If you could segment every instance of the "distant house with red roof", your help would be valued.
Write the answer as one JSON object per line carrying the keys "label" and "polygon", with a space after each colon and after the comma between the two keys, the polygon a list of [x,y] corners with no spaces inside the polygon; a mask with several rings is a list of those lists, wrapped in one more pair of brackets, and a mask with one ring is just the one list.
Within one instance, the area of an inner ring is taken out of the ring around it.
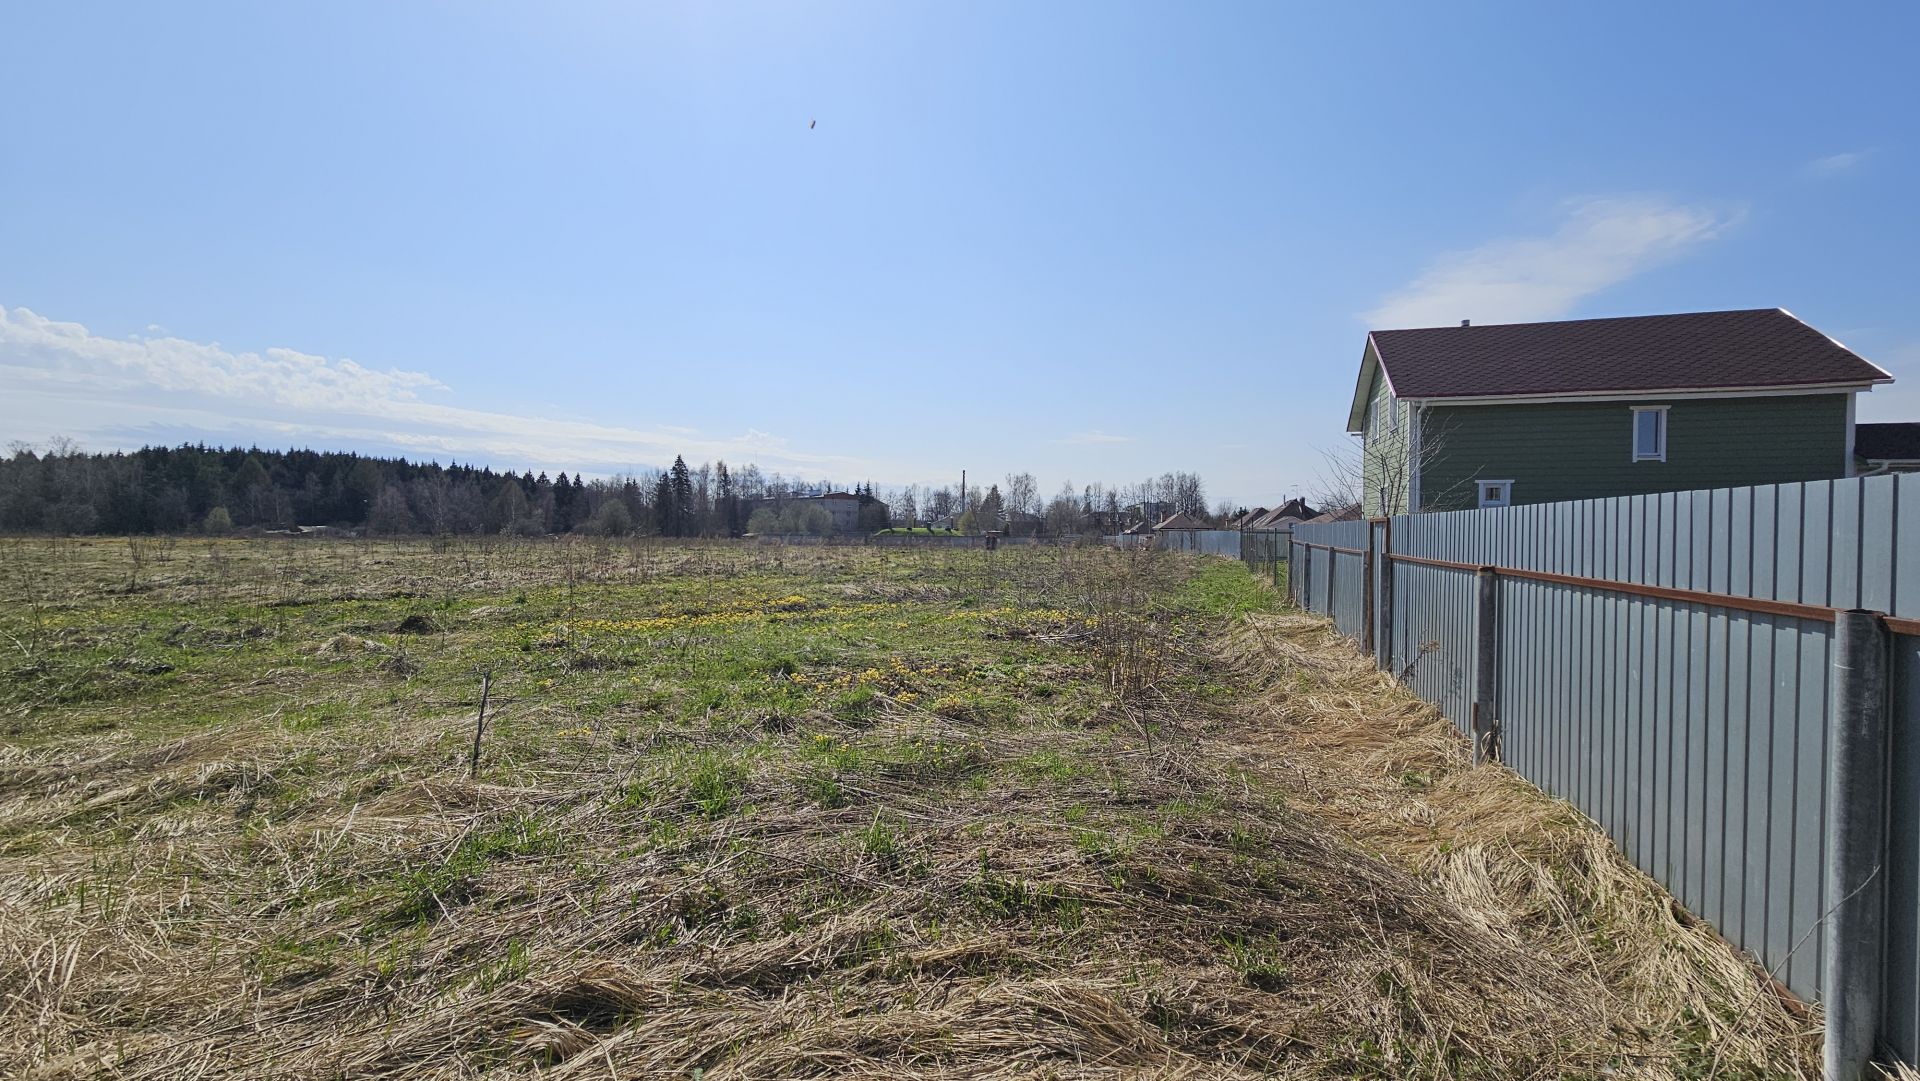
{"label": "distant house with red roof", "polygon": [[1261,514],[1241,527],[1250,530],[1275,530],[1290,529],[1292,524],[1310,520],[1320,514],[1302,499],[1295,497],[1278,507]]}
{"label": "distant house with red roof", "polygon": [[1657,492],[1840,478],[1856,472],[1854,397],[1893,377],[1781,308],[1534,323],[1372,331],[1368,336],[1349,413],[1348,431],[1364,437],[1362,502],[1366,515],[1512,505]]}
{"label": "distant house with red roof", "polygon": [[1194,516],[1185,512],[1179,512],[1169,516],[1158,523],[1153,527],[1155,532],[1162,532],[1172,530],[1204,530],[1212,528]]}

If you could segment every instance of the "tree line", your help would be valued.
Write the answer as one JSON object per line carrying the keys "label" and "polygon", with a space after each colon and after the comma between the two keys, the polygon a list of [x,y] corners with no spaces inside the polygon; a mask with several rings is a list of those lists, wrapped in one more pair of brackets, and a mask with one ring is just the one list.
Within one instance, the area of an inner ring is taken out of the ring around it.
{"label": "tree line", "polygon": [[[0,531],[12,533],[130,534],[280,530],[319,525],[390,535],[595,533],[604,535],[737,536],[747,532],[831,532],[834,526],[819,504],[805,499],[832,486],[722,461],[691,466],[678,456],[668,469],[598,478],[386,458],[346,452],[181,445],[124,452],[85,452],[68,441],[38,448],[16,444],[0,462]],[[868,531],[892,525],[947,524],[965,530],[1070,533],[1113,529],[1136,506],[1135,517],[1176,510],[1204,516],[1204,486],[1194,474],[1172,473],[1123,487],[1065,485],[1051,501],[1042,500],[1032,474],[1018,473],[984,489],[912,485],[883,492],[867,482],[846,490],[859,499],[858,529]]]}

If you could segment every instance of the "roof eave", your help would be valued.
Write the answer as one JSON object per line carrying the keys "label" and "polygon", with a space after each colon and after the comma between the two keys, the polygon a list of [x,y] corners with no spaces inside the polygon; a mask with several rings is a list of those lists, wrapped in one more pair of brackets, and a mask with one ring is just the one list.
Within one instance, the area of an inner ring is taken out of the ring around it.
{"label": "roof eave", "polygon": [[1830,383],[1802,384],[1768,384],[1681,388],[1609,389],[1501,394],[1441,395],[1405,395],[1400,400],[1412,403],[1440,405],[1514,404],[1573,400],[1596,401],[1629,400],[1651,398],[1700,398],[1748,396],[1789,396],[1801,394],[1838,393],[1866,390],[1893,382],[1891,375],[1883,378]]}
{"label": "roof eave", "polygon": [[1881,378],[1871,380],[1875,385],[1893,382],[1895,378],[1886,369],[1861,355],[1830,335],[1828,335],[1801,319],[1791,311],[1779,306],[1776,310],[1825,338],[1835,346],[1852,355],[1881,374]]}
{"label": "roof eave", "polygon": [[1360,434],[1364,432],[1368,382],[1370,367],[1377,370],[1386,382],[1390,394],[1398,396],[1371,331],[1367,335],[1362,362],[1350,408],[1347,434]]}

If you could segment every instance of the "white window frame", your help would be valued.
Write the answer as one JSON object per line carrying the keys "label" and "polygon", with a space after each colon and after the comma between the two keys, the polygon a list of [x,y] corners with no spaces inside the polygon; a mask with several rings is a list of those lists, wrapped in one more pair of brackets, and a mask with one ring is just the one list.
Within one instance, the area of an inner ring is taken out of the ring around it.
{"label": "white window frame", "polygon": [[[1512,487],[1514,482],[1510,479],[1478,479],[1474,481],[1477,507],[1512,507]],[[1501,502],[1490,504],[1486,501],[1485,489],[1496,486],[1501,488],[1503,498]]]}
{"label": "white window frame", "polygon": [[[1668,405],[1641,405],[1631,407],[1632,421],[1630,427],[1630,462],[1666,462],[1668,457]],[[1654,413],[1658,416],[1656,433],[1658,446],[1656,453],[1643,454],[1640,449],[1638,437],[1640,413]]]}
{"label": "white window frame", "polygon": [[1376,399],[1374,411],[1374,426],[1377,430],[1390,431],[1397,429],[1397,413],[1395,397],[1390,392]]}

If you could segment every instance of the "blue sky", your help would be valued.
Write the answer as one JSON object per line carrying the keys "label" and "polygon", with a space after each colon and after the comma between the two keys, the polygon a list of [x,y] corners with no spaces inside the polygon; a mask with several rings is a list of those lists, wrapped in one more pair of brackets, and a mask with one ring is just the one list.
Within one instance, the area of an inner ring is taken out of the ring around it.
{"label": "blue sky", "polygon": [[1920,419],[1920,122],[1910,64],[1920,6],[1657,4],[402,4],[330,4],[11,5],[0,58],[0,439],[70,435],[92,449],[191,439],[333,446],[593,474],[715,456],[847,483],[903,484],[1034,471],[1043,488],[1197,470],[1214,496],[1264,504],[1314,484],[1340,431],[1367,327],[1784,305],[1902,379],[1863,400],[1861,419]]}

